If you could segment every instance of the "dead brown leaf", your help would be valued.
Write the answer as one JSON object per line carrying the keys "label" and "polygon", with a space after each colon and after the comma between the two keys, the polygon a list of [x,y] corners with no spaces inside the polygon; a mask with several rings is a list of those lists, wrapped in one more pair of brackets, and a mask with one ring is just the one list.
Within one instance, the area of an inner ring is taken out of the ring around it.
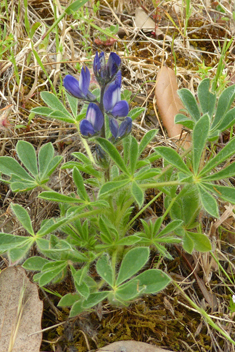
{"label": "dead brown leaf", "polygon": [[[151,19],[141,7],[139,7],[135,9],[135,21],[136,27],[141,29],[145,31],[152,31],[154,30],[156,26],[155,22]],[[159,30],[161,33],[159,34],[163,34],[163,32]]]}
{"label": "dead brown leaf", "polygon": [[[158,73],[157,77],[156,82],[155,92],[156,102],[163,124],[167,131],[170,138],[180,139],[184,139],[182,135],[182,125],[175,124],[174,119],[176,114],[180,112],[184,107],[177,93],[178,87],[176,76],[174,71],[168,67],[163,66]],[[187,140],[182,144],[185,149],[188,149],[191,145],[188,134],[187,137],[186,135]]]}
{"label": "dead brown leaf", "polygon": [[172,352],[172,351],[164,349],[160,347],[154,346],[146,343],[129,340],[130,341],[121,341],[115,342],[104,347],[96,351],[99,352],[105,351],[110,352],[159,352]]}
{"label": "dead brown leaf", "polygon": [[36,333],[36,332],[41,330],[41,319],[43,308],[43,304],[38,295],[38,290],[36,285],[30,282],[26,275],[25,270],[21,267],[9,267],[0,273],[0,352],[39,352],[42,339],[42,332]]}

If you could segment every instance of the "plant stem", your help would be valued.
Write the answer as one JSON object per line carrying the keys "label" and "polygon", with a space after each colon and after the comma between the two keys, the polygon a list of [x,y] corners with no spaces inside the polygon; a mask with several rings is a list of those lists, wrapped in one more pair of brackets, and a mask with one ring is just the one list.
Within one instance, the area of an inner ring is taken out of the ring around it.
{"label": "plant stem", "polygon": [[87,142],[84,138],[81,137],[82,142],[86,150],[87,154],[89,158],[93,164],[96,164],[94,158],[92,154],[89,146]]}
{"label": "plant stem", "polygon": [[86,140],[87,139],[84,139],[81,135],[79,126],[79,122],[76,122],[75,124],[77,129],[82,142],[84,147],[86,150],[88,156],[91,162],[95,165],[96,165],[96,163],[92,154],[89,146]]}
{"label": "plant stem", "polygon": [[101,87],[100,100],[99,107],[104,117],[104,122],[103,126],[101,130],[101,137],[105,138],[106,137],[106,133],[104,132],[106,132],[105,121],[105,113],[104,109],[103,100],[105,88],[105,86],[103,86]]}
{"label": "plant stem", "polygon": [[131,220],[126,226],[126,231],[129,229],[132,224],[143,212],[144,211],[159,197],[162,193],[163,192],[159,192],[153,199],[138,212]]}

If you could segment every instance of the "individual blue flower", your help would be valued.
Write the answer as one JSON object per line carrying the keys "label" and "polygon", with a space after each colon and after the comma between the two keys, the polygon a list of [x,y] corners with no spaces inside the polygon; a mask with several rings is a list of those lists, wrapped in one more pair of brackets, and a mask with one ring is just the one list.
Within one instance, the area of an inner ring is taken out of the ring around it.
{"label": "individual blue flower", "polygon": [[121,100],[121,74],[120,70],[117,74],[115,81],[110,84],[106,89],[104,95],[103,102],[105,110],[108,114],[113,116],[114,117],[126,117],[129,111],[129,107],[127,101],[123,100]]}
{"label": "individual blue flower", "polygon": [[94,60],[93,67],[94,73],[98,82],[100,86],[104,86],[109,83],[114,79],[116,75],[119,70],[121,64],[121,60],[119,56],[116,53],[112,52],[110,53],[109,58],[107,63],[106,65],[104,52],[101,52],[99,55],[97,51]]}
{"label": "individual blue flower", "polygon": [[89,91],[90,79],[90,73],[88,68],[87,67],[83,67],[81,71],[81,74],[79,80],[78,80],[74,77],[70,75],[66,75],[63,81],[63,84],[65,88],[68,92],[70,94],[76,98],[85,100],[91,102],[96,101],[96,97]]}
{"label": "individual blue flower", "polygon": [[85,137],[90,137],[98,133],[99,133],[103,126],[104,122],[104,117],[100,109],[96,104],[92,103],[91,102],[88,106],[87,112],[86,114],[86,118],[81,121],[80,124],[80,128],[81,134]]}
{"label": "individual blue flower", "polygon": [[111,118],[110,121],[110,129],[111,133],[115,140],[119,138],[122,138],[126,136],[131,132],[132,126],[132,120],[130,117],[126,117],[119,127],[118,121],[114,118]]}

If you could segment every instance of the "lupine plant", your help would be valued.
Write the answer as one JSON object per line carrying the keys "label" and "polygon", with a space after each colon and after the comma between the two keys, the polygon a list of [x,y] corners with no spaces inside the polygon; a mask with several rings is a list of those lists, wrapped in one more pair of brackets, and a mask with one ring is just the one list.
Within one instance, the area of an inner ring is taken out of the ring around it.
{"label": "lupine plant", "polygon": [[[151,253],[158,253],[169,261],[172,257],[169,249],[172,244],[181,244],[186,251],[190,253],[194,250],[203,252],[211,250],[211,245],[207,236],[203,231],[203,214],[217,218],[219,214],[219,200],[224,200],[235,204],[235,190],[230,179],[235,176],[235,163],[229,161],[234,155],[235,139],[231,137],[221,151],[216,143],[220,133],[235,123],[235,108],[229,110],[235,96],[235,85],[226,88],[218,99],[210,90],[210,81],[205,78],[198,87],[198,102],[188,89],[180,89],[179,93],[186,110],[176,116],[176,122],[184,125],[192,131],[192,145],[190,150],[177,152],[170,147],[159,146],[146,156],[146,149],[156,136],[157,130],[151,130],[145,134],[139,143],[131,133],[133,120],[142,112],[142,108],[129,109],[128,99],[131,93],[126,90],[121,94],[121,58],[112,52],[106,62],[104,52],[95,55],[93,69],[99,88],[90,91],[90,73],[88,67],[82,68],[79,81],[69,74],[64,79],[64,85],[68,106],[64,105],[55,95],[49,92],[42,92],[41,97],[47,106],[34,108],[31,112],[76,125],[87,153],[77,152],[71,153],[71,160],[61,165],[62,156],[56,155],[51,143],[44,144],[37,153],[32,145],[25,141],[19,141],[16,146],[17,160],[7,156],[0,158],[0,170],[3,182],[7,182],[13,192],[24,192],[37,188],[39,193],[38,197],[46,201],[59,203],[60,216],[43,220],[40,228],[36,233],[29,214],[20,204],[11,204],[12,210],[25,230],[25,236],[5,233],[0,233],[0,253],[7,253],[12,264],[21,261],[25,269],[35,271],[34,280],[41,286],[62,280],[69,270],[74,282],[74,292],[67,293],[59,302],[59,306],[71,306],[70,316],[74,316],[105,300],[114,305],[127,305],[142,294],[155,294],[167,286],[171,280],[165,271],[147,266]],[[75,193],[57,192],[49,187],[51,174],[58,168],[70,170],[76,190]],[[161,215],[151,222],[143,218],[146,209],[162,195],[164,200],[164,209]],[[156,196],[148,202],[145,192],[150,189],[154,189]],[[30,248],[34,245],[37,250],[37,255],[30,258]],[[83,107],[78,114],[78,100],[85,102]],[[91,274],[91,266],[95,271],[95,276]]]}

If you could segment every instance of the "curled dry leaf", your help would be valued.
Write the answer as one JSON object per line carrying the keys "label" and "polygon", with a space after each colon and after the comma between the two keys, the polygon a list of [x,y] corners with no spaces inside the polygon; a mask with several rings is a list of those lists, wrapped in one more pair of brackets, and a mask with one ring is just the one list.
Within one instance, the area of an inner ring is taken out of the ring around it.
{"label": "curled dry leaf", "polygon": [[[182,125],[175,124],[174,119],[176,114],[180,112],[181,109],[185,109],[177,93],[178,87],[177,83],[176,76],[173,70],[167,67],[163,66],[158,73],[157,77],[156,82],[155,92],[156,102],[163,124],[166,129],[169,136],[171,138],[179,139],[180,138],[184,140],[184,137],[182,137]],[[189,135],[186,136],[187,140],[182,142],[182,146],[187,150],[191,145],[189,138]]]}
{"label": "curled dry leaf", "polygon": [[39,299],[37,286],[29,281],[23,268],[19,267],[9,267],[0,273],[0,352],[39,352],[42,339],[42,332],[37,332],[41,330],[41,319],[43,308],[43,302]]}
{"label": "curled dry leaf", "polygon": [[172,352],[172,351],[164,349],[160,347],[154,346],[146,343],[129,340],[130,341],[121,341],[115,342],[104,347],[96,351],[99,352],[105,352],[103,351],[112,352]]}

